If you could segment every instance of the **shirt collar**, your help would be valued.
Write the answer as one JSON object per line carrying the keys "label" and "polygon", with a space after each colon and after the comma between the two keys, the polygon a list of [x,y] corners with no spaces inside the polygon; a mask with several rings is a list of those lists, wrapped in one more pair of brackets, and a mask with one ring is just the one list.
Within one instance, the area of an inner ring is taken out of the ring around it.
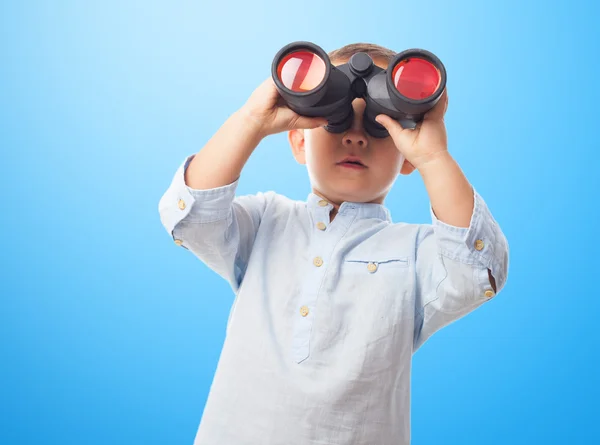
{"label": "shirt collar", "polygon": [[[383,204],[354,202],[343,202],[340,206],[338,212],[339,215],[347,215],[356,214],[356,219],[369,218],[374,218],[390,222],[392,222],[390,211]],[[326,200],[312,192],[309,192],[306,203],[308,208],[313,212],[325,210],[327,214],[332,210],[334,206]]]}

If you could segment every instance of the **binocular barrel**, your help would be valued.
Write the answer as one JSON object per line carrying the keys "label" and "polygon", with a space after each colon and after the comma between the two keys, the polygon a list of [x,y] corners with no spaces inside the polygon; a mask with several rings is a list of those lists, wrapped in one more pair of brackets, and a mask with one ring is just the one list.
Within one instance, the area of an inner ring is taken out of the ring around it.
{"label": "binocular barrel", "polygon": [[431,52],[421,49],[409,49],[397,54],[390,60],[385,69],[377,66],[368,54],[360,52],[353,55],[346,63],[336,66],[332,64],[326,52],[321,47],[310,42],[301,41],[291,43],[279,50],[272,62],[272,76],[278,91],[290,109],[303,116],[323,117],[328,120],[327,131],[337,133],[345,131],[351,126],[354,117],[352,103],[355,98],[363,98],[366,102],[363,120],[366,131],[373,137],[388,137],[387,130],[375,121],[377,114],[386,114],[401,123],[404,128],[414,128],[427,112],[437,104],[446,84],[446,70],[441,61]]}

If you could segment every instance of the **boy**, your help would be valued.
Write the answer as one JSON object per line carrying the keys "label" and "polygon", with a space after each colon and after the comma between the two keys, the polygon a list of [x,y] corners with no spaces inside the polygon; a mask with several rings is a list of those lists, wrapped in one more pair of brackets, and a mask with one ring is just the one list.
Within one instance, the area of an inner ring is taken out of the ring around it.
{"label": "boy", "polygon": [[[210,268],[229,281],[236,295],[227,326],[227,335],[196,438],[195,445],[289,445],[410,444],[410,386],[411,356],[433,333],[490,300],[506,284],[509,245],[480,195],[470,185],[448,152],[444,120],[448,100],[446,91],[416,130],[405,129],[387,116],[377,118],[391,135],[381,140],[369,137],[361,124],[365,101],[354,100],[354,125],[341,135],[326,132],[324,119],[301,117],[282,105],[271,78],[253,92],[244,106],[232,115],[199,153],[184,160],[159,205],[161,221],[177,244],[191,251]],[[286,130],[295,160],[307,166],[312,189],[305,202],[291,200],[273,192],[234,196],[242,168],[262,138]],[[399,173],[408,174],[416,170],[422,177],[430,199],[432,224],[393,223],[383,201]],[[394,53],[377,45],[353,44],[328,54],[334,65],[344,64],[356,52],[366,52],[384,69]]]}

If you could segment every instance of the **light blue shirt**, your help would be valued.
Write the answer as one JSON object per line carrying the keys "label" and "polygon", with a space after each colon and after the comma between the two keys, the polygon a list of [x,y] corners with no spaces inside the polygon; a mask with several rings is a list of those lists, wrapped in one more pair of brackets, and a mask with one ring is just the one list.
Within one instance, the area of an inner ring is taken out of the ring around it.
{"label": "light blue shirt", "polygon": [[[340,445],[361,444],[408,445],[410,441],[410,382],[412,354],[435,332],[496,296],[487,276],[490,268],[499,292],[505,284],[508,270],[508,243],[481,196],[475,191],[474,210],[469,228],[454,227],[437,220],[430,206],[432,224],[393,223],[388,209],[381,204],[344,202],[331,223],[329,214],[334,207],[311,192],[305,201],[295,201],[273,192],[236,196],[237,182],[205,191],[187,188],[183,175],[192,155],[181,164],[159,204],[160,219],[173,240],[230,283],[235,295],[228,322],[225,341],[194,445]],[[215,296],[205,295],[207,302]]]}

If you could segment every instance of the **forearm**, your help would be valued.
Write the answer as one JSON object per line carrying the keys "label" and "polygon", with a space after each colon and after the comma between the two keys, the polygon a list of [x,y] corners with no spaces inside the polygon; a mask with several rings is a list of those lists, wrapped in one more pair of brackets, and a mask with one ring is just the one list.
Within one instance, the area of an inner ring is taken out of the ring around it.
{"label": "forearm", "polygon": [[190,163],[185,173],[185,182],[188,187],[199,190],[205,190],[223,186],[230,184],[240,177],[243,168],[252,153],[262,139],[257,124],[245,114],[244,110],[240,109],[230,116],[203,148],[197,153]]}
{"label": "forearm", "polygon": [[431,202],[431,206],[437,219],[449,225],[460,227],[469,227],[474,205],[474,194],[473,189],[457,163],[448,152],[444,151],[439,154],[419,167],[419,171],[422,177]]}

